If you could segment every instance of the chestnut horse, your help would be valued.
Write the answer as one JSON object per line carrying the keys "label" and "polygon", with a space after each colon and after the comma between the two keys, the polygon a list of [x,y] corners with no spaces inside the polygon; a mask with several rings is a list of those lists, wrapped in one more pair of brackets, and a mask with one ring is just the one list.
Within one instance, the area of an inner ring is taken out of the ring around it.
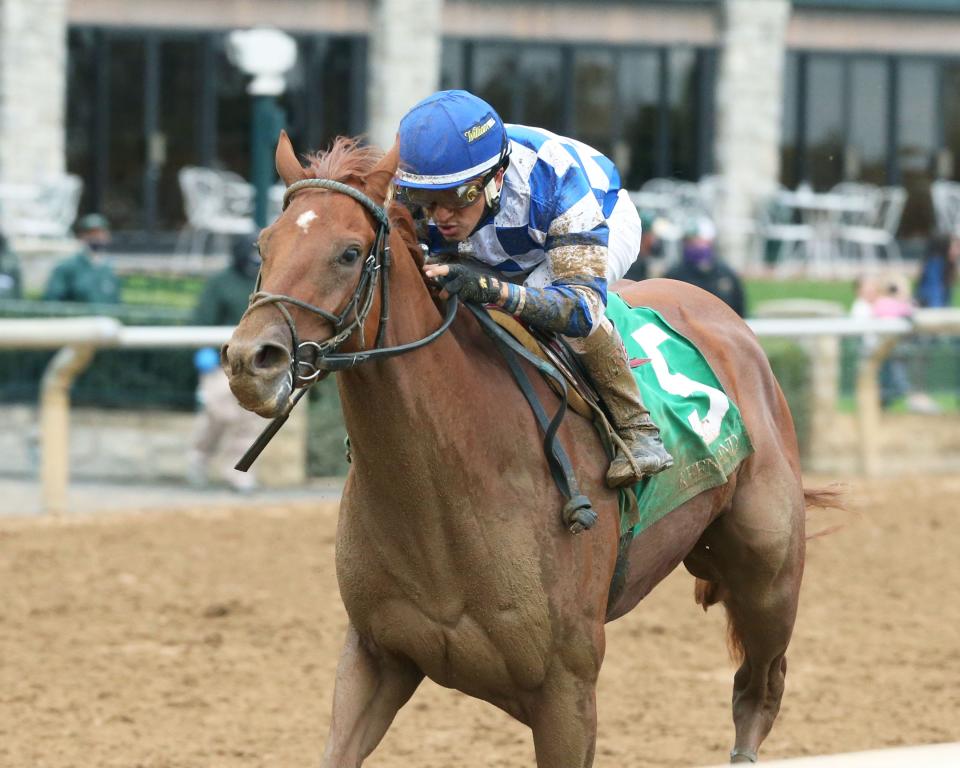
{"label": "chestnut horse", "polygon": [[[727,609],[732,643],[742,662],[733,680],[734,762],[753,762],[779,711],[804,561],[805,506],[794,426],[782,393],[754,334],[723,302],[692,286],[662,279],[627,285],[621,294],[630,304],[651,306],[700,349],[730,397],[738,404],[755,450],[723,485],[702,493],[647,528],[629,545],[623,586],[611,595],[619,535],[617,493],[604,486],[607,459],[592,423],[570,413],[558,434],[600,519],[590,531],[572,536],[559,519],[563,501],[545,462],[537,422],[498,352],[473,316],[463,311],[453,319],[421,275],[422,256],[408,211],[387,199],[398,157],[342,138],[304,169],[282,133],[276,155],[278,173],[288,186],[285,211],[259,237],[263,261],[259,291],[221,354],[233,391],[243,406],[269,418],[282,413],[313,367],[339,370],[338,385],[353,458],[340,506],[336,543],[336,574],[350,624],[337,671],[332,718],[322,766],[361,766],[424,677],[489,702],[531,727],[539,768],[592,766],[596,739],[595,689],[605,650],[605,622],[623,616],[682,561],[697,580],[695,594],[702,607],[721,601]],[[538,376],[530,376],[545,404],[558,401]],[[394,353],[433,335],[432,343]]]}

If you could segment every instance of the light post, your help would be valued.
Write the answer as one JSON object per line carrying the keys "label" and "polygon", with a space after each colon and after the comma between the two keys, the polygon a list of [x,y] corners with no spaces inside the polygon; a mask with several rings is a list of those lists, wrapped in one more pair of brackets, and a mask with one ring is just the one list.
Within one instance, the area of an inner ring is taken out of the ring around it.
{"label": "light post", "polygon": [[251,182],[254,188],[254,219],[258,227],[266,226],[269,189],[275,178],[273,163],[274,144],[285,121],[284,112],[276,100],[284,91],[286,85],[284,75],[295,65],[297,54],[296,43],[292,37],[279,30],[270,28],[231,31],[228,37],[228,55],[233,64],[252,78],[247,91],[253,98],[251,148]]}

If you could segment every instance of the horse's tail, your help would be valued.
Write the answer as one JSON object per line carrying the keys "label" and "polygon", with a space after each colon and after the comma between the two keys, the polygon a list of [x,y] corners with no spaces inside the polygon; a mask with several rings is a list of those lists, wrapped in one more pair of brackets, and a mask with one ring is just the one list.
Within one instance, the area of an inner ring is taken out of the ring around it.
{"label": "horse's tail", "polygon": [[[805,507],[808,510],[815,508],[824,509],[834,509],[842,511],[848,511],[844,501],[844,490],[835,485],[827,487],[811,489],[803,488]],[[842,528],[844,524],[836,524],[806,535],[807,540],[831,534]]]}
{"label": "horse's tail", "polygon": [[[728,591],[723,585],[717,582],[696,578],[694,591],[695,601],[706,611],[712,605],[725,601],[728,596]],[[728,652],[732,660],[738,664],[742,663],[745,653],[742,639],[731,617],[729,610],[726,611],[727,623],[726,635]]]}

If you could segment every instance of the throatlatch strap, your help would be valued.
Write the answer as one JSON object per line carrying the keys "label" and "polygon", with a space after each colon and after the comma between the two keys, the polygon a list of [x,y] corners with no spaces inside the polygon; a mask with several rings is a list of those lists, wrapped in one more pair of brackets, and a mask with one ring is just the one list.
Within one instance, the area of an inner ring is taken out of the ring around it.
{"label": "throatlatch strap", "polygon": [[[529,403],[540,426],[544,433],[543,448],[552,476],[560,492],[567,500],[562,513],[564,522],[574,534],[590,528],[595,524],[597,517],[589,499],[581,493],[572,465],[562,445],[556,438],[556,433],[566,412],[567,402],[567,389],[565,379],[554,366],[531,353],[491,319],[486,310],[470,302],[463,304],[474,314],[481,326],[502,353],[519,387]],[[553,419],[549,419],[526,373],[519,364],[517,356],[521,357],[533,365],[545,376],[556,382],[560,392],[560,405]]]}

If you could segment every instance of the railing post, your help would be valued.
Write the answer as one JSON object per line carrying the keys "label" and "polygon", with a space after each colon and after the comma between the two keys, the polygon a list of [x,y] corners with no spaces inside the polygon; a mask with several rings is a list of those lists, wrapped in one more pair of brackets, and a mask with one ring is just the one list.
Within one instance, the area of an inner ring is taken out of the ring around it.
{"label": "railing post", "polygon": [[839,378],[840,343],[839,336],[821,335],[812,338],[806,347],[811,356],[812,370],[810,380],[809,416],[808,455],[814,457],[829,453],[831,442],[830,435],[835,426],[836,420]]}
{"label": "railing post", "polygon": [[879,382],[879,374],[882,364],[899,341],[897,336],[886,336],[880,338],[878,345],[870,354],[862,358],[858,371],[856,387],[857,415],[860,449],[860,464],[862,473],[868,478],[880,476],[880,425],[882,409]]}
{"label": "railing post", "polygon": [[70,465],[69,452],[70,388],[76,376],[86,368],[94,355],[95,347],[91,345],[78,345],[60,349],[47,366],[42,379],[40,402],[41,449],[41,480],[44,512],[60,515],[66,511]]}

